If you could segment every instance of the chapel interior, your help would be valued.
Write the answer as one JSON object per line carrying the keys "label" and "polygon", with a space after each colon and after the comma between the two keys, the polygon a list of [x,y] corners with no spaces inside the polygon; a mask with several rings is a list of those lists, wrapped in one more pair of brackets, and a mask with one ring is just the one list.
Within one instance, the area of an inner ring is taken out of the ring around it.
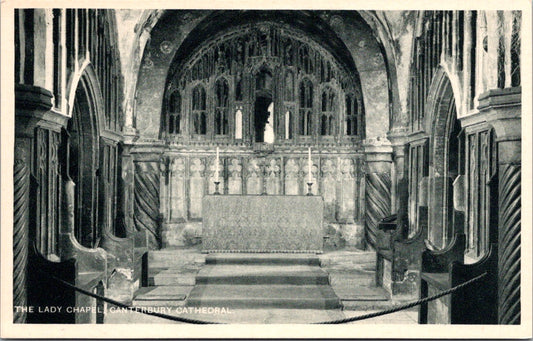
{"label": "chapel interior", "polygon": [[[14,309],[14,323],[112,323],[111,304],[97,297],[145,307],[214,307],[236,309],[293,309],[295,316],[308,309],[324,311],[321,320],[350,316],[347,312],[375,311],[429,297],[471,280],[467,287],[410,309],[414,324],[521,324],[521,11],[216,10],[64,9],[29,8],[14,10],[15,136],[14,156],[13,307],[65,306],[61,313]],[[61,285],[58,279],[91,293],[94,297]]]}

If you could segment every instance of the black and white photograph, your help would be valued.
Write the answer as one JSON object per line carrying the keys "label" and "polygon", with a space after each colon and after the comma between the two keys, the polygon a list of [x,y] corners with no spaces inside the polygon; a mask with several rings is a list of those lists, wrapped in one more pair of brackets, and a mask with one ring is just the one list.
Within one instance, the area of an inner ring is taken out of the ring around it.
{"label": "black and white photograph", "polygon": [[[181,337],[194,335],[206,337],[407,337],[452,337],[451,330],[463,337],[531,337],[531,3],[525,1],[504,3],[473,1],[437,2],[430,8],[386,1],[295,4],[267,3],[152,2],[15,2],[2,2],[2,337]],[[527,116],[521,120],[523,100]]]}

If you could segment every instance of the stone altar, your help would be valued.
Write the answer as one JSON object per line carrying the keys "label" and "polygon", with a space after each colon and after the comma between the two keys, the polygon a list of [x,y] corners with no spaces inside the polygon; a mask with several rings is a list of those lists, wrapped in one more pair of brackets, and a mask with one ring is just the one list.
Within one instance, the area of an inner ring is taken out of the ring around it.
{"label": "stone altar", "polygon": [[323,244],[323,199],[319,196],[283,196],[261,195],[208,195],[203,198],[202,212],[203,220],[203,230],[202,243],[204,252],[282,252],[305,253],[321,253]]}

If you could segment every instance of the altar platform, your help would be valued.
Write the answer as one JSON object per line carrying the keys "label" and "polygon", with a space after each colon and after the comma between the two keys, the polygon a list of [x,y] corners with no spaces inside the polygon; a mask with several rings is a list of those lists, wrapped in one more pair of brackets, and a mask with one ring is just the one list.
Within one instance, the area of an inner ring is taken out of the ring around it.
{"label": "altar platform", "polygon": [[322,253],[323,247],[323,199],[319,196],[289,196],[259,195],[210,195],[204,197],[202,205],[203,227],[202,236],[203,252],[249,252],[272,253]]}

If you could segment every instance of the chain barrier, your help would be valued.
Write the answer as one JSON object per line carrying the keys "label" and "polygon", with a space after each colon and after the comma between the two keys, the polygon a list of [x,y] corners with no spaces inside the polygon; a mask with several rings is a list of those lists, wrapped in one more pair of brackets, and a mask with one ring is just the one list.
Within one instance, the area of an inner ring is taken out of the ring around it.
{"label": "chain barrier", "polygon": [[[358,321],[375,317],[385,315],[404,310],[432,301],[461,289],[479,280],[487,275],[487,272],[482,274],[454,287],[429,297],[408,303],[392,307],[389,309],[348,318],[330,321],[316,322],[311,324],[340,324]],[[50,277],[64,286],[84,294],[103,301],[121,308],[125,308],[136,312],[158,317],[174,321],[192,324],[225,324],[225,323],[206,321],[180,317],[149,311],[147,311],[145,307],[138,307],[125,304],[103,296],[98,295],[86,290],[77,287],[61,279],[51,275]]]}
{"label": "chain barrier", "polygon": [[465,287],[479,280],[488,274],[486,272],[461,284],[432,296],[409,303],[404,304],[402,305],[394,306],[389,309],[381,311],[348,318],[324,322],[313,323],[315,324],[339,324],[352,322],[371,318],[379,316],[393,313],[399,311],[408,309],[418,305],[426,303],[452,293]]}
{"label": "chain barrier", "polygon": [[106,297],[95,294],[91,292],[75,286],[61,279],[51,275],[50,277],[55,280],[60,284],[68,288],[72,289],[81,293],[108,303],[119,307],[128,309],[132,311],[162,318],[174,321],[187,323],[192,324],[220,324],[222,323],[205,321],[181,317],[164,314],[155,312],[147,311],[145,307],[141,307],[131,306],[114,300]]}

